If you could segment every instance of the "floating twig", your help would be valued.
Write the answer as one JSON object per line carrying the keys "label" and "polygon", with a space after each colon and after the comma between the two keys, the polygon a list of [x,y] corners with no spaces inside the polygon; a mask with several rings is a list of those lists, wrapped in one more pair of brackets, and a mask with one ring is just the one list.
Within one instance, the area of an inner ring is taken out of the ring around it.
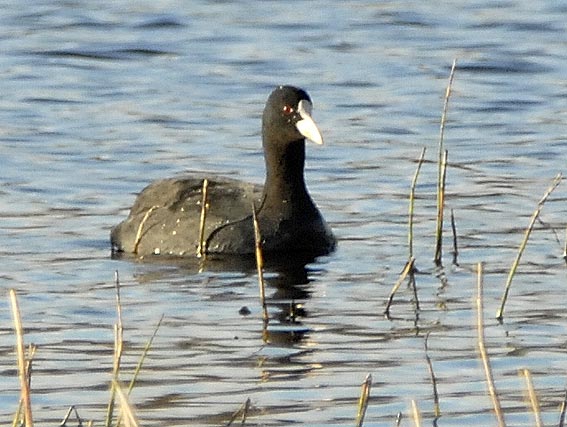
{"label": "floating twig", "polygon": [[413,258],[413,231],[414,209],[415,189],[417,184],[417,180],[420,172],[421,167],[424,161],[425,151],[426,153],[426,147],[423,147],[420,155],[415,173],[411,183],[410,192],[409,202],[408,223],[408,237],[409,259]]}
{"label": "floating twig", "polygon": [[201,208],[199,228],[199,238],[197,250],[197,257],[199,258],[203,257],[205,251],[204,244],[204,238],[206,219],[206,215],[208,207],[208,179],[204,178],[202,185],[202,191]]}
{"label": "floating twig", "polygon": [[33,427],[33,419],[31,403],[30,382],[29,373],[25,358],[25,351],[23,330],[18,302],[16,293],[14,289],[10,289],[9,294],[12,312],[14,326],[16,337],[16,343],[17,359],[20,387],[20,398],[23,405],[25,425],[25,427]]}
{"label": "floating twig", "polygon": [[496,317],[501,322],[503,318],[504,307],[506,303],[513,278],[518,267],[529,238],[534,227],[534,225],[541,212],[545,203],[550,195],[560,183],[562,179],[562,174],[560,173],[555,176],[552,183],[538,203],[537,207],[532,216],[528,227],[525,232],[523,240],[520,246],[516,257],[511,267],[507,280],[503,296],[502,296],[500,308],[497,312]]}
{"label": "floating twig", "polygon": [[388,320],[390,317],[390,308],[394,297],[401,284],[410,273],[413,272],[415,260],[414,258],[411,258],[406,264],[399,277],[397,281],[394,285],[390,293],[386,307],[384,313],[385,316]]}
{"label": "floating twig", "polygon": [[489,393],[491,398],[496,417],[498,422],[498,427],[506,426],[499,399],[494,384],[490,363],[485,345],[483,310],[483,264],[478,262],[477,269],[477,296],[476,300],[477,312],[477,326],[478,346],[480,355],[483,365]]}
{"label": "floating twig", "polygon": [[361,388],[361,392],[358,403],[357,415],[355,425],[357,427],[362,427],[364,419],[368,405],[369,397],[371,389],[372,381],[372,377],[369,373],[362,384]]}
{"label": "floating twig", "polygon": [[543,425],[541,418],[541,414],[539,402],[533,384],[530,372],[528,369],[524,369],[521,371],[526,381],[526,385],[530,402],[531,407],[534,414],[535,422],[535,427],[542,427]]}

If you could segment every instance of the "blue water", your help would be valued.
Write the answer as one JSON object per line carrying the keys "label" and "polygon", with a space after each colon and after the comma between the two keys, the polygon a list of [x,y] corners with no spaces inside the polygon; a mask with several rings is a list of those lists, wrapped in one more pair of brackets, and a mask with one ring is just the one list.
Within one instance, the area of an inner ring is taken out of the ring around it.
{"label": "blue water", "polygon": [[[58,424],[70,405],[76,405],[82,418],[101,424],[108,399],[115,315],[114,271],[120,274],[126,342],[122,379],[126,381],[162,313],[165,317],[131,400],[143,425],[221,425],[250,396],[253,405],[247,423],[262,425],[301,423],[315,426],[353,425],[360,384],[368,372],[375,379],[365,425],[392,425],[399,411],[410,424],[410,400],[416,400],[426,426],[433,420],[433,389],[425,358],[429,355],[437,380],[441,414],[438,425],[490,425],[495,423],[476,345],[476,262],[485,262],[484,297],[487,347],[506,420],[513,425],[533,425],[533,414],[524,400],[525,382],[517,370],[530,368],[546,425],[556,424],[567,378],[564,252],[567,190],[563,181],[546,202],[513,282],[502,325],[494,319],[508,273],[534,209],[557,173],[567,173],[567,8],[561,2],[489,1],[431,3],[427,2],[199,2],[36,2],[32,5],[6,0],[0,4],[0,59],[0,287],[17,289],[28,341],[39,345],[33,367],[32,400],[36,424]],[[110,259],[109,229],[125,217],[137,192],[154,179],[190,171],[218,173],[262,183],[264,171],[260,142],[260,115],[267,95],[277,84],[295,84],[306,89],[314,100],[314,116],[325,138],[325,147],[307,146],[306,178],[312,195],[340,240],[337,252],[304,267],[267,270],[270,321],[267,344],[264,340],[255,269],[217,269]],[[448,153],[444,271],[438,275],[433,264],[439,123],[451,64],[456,57],[457,66],[449,104],[444,143]],[[7,296],[0,301],[0,417],[7,424],[16,410],[19,392],[11,317]],[[428,148],[416,190],[414,248],[419,311],[412,291],[403,285],[395,298],[390,321],[382,316],[390,291],[408,256],[407,228],[409,188],[422,147]],[[453,266],[449,210],[455,212],[460,266]],[[295,324],[286,319],[292,301],[297,302]],[[238,313],[244,305],[252,312],[247,317]]]}

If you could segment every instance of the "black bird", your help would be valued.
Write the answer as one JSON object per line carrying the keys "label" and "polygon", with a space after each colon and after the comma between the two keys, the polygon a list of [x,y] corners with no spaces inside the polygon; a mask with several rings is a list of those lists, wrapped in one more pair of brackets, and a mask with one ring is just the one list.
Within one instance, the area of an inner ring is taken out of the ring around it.
{"label": "black bird", "polygon": [[[264,187],[231,179],[213,177],[183,177],[164,179],[153,182],[138,195],[127,219],[114,227],[111,233],[112,252],[128,252],[143,256],[153,254],[180,256],[196,256],[200,242],[203,254],[221,254],[242,255],[253,254],[255,249],[254,230],[252,216],[252,203],[256,209],[264,253],[276,253],[288,256],[317,256],[327,254],[334,250],[336,243],[335,237],[308,193],[304,180],[305,138],[317,144],[323,144],[322,136],[311,116],[312,103],[310,97],[304,90],[290,86],[279,86],[269,96],[262,116],[262,134],[266,171]],[[204,178],[208,180],[206,221],[202,240],[200,236],[200,224],[203,182]]]}

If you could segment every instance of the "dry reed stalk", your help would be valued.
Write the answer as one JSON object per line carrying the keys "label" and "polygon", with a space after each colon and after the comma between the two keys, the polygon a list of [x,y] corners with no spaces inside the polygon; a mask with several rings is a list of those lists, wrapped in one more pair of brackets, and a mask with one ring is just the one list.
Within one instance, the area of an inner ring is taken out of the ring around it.
{"label": "dry reed stalk", "polygon": [[117,308],[117,322],[114,326],[114,345],[113,366],[112,375],[111,394],[107,408],[105,427],[110,427],[112,424],[112,420],[114,411],[116,395],[117,391],[115,385],[118,381],[120,369],[121,358],[123,350],[123,332],[122,313],[120,293],[120,284],[118,271],[115,271],[116,300]]}
{"label": "dry reed stalk", "polygon": [[414,421],[414,425],[417,427],[421,427],[421,416],[417,403],[413,398],[411,401],[412,412],[412,416]]}
{"label": "dry reed stalk", "polygon": [[202,186],[202,192],[201,209],[199,227],[199,238],[197,250],[197,257],[200,258],[204,256],[204,236],[206,220],[206,214],[208,206],[208,179],[204,178]]}
{"label": "dry reed stalk", "polygon": [[504,309],[507,299],[513,278],[517,269],[531,233],[545,203],[550,195],[560,183],[562,179],[562,174],[560,173],[555,176],[552,183],[538,203],[537,207],[531,217],[529,225],[525,232],[523,241],[520,246],[516,257],[511,267],[505,287],[504,293],[501,300],[501,304],[497,312],[496,317],[501,322],[503,318]]}
{"label": "dry reed stalk", "polygon": [[31,404],[30,383],[28,365],[26,364],[25,355],[24,336],[19,307],[16,292],[14,289],[10,289],[9,294],[13,319],[14,327],[16,335],[16,343],[17,359],[20,387],[20,397],[23,407],[24,413],[25,427],[33,427],[33,417]]}
{"label": "dry reed stalk", "polygon": [[533,384],[530,371],[528,369],[524,369],[520,371],[524,377],[526,381],[526,385],[530,402],[531,407],[534,414],[535,422],[535,427],[542,427],[543,425],[541,418],[541,414],[539,402]]}
{"label": "dry reed stalk", "polygon": [[559,420],[558,427],[564,427],[565,416],[567,408],[567,390],[564,395],[563,402],[562,400],[560,411],[560,415]]}
{"label": "dry reed stalk", "polygon": [[255,254],[259,285],[261,306],[262,306],[262,313],[264,324],[265,325],[268,323],[269,319],[265,295],[265,282],[263,273],[264,261],[262,249],[261,235],[257,217],[256,207],[252,204],[253,221],[255,242]]}
{"label": "dry reed stalk", "polygon": [[134,387],[144,362],[147,356],[159,329],[164,318],[164,315],[162,314],[151,336],[146,344],[135,369],[127,390],[127,393],[129,396]]}
{"label": "dry reed stalk", "polygon": [[434,261],[437,266],[442,265],[442,244],[443,224],[445,201],[446,175],[448,151],[445,149],[440,166],[440,174],[438,186],[438,194],[437,199],[438,203],[437,208],[437,216],[436,237]]}
{"label": "dry reed stalk", "polygon": [[506,426],[497,392],[496,391],[493,379],[490,363],[485,345],[483,310],[483,264],[478,262],[477,269],[477,296],[476,300],[477,310],[477,324],[478,346],[480,355],[483,365],[488,388],[499,427]]}
{"label": "dry reed stalk", "polygon": [[565,241],[563,254],[563,258],[567,264],[567,228],[566,226]]}
{"label": "dry reed stalk", "polygon": [[412,258],[408,260],[397,281],[394,285],[390,293],[386,307],[384,313],[385,316],[388,320],[390,317],[390,308],[394,297],[401,284],[405,279],[410,272],[413,272],[415,260],[416,259]]}
{"label": "dry reed stalk", "polygon": [[420,170],[424,161],[425,151],[426,153],[426,147],[423,147],[422,151],[419,158],[416,170],[411,183],[410,191],[408,215],[408,237],[409,259],[413,258],[413,231],[414,209],[415,191]]}
{"label": "dry reed stalk", "polygon": [[437,388],[437,383],[431,360],[428,354],[428,343],[429,333],[427,333],[424,342],[426,362],[428,367],[428,369],[430,376],[433,389],[434,405],[434,414],[436,418],[441,415],[439,401],[439,396]]}
{"label": "dry reed stalk", "polygon": [[143,218],[138,227],[135,240],[134,243],[133,253],[137,255],[139,245],[142,237],[142,234],[143,228],[146,222],[153,211],[159,207],[158,205],[154,205],[147,211],[146,212]]}
{"label": "dry reed stalk", "polygon": [[[134,371],[133,376],[128,386],[127,393],[128,397],[130,395],[135,385],[143,364],[156,336],[165,315],[162,315],[159,320],[150,338],[146,344],[136,367]],[[122,419],[122,412],[117,419],[116,426],[120,426]]]}
{"label": "dry reed stalk", "polygon": [[247,398],[246,400],[237,411],[234,412],[226,425],[226,427],[230,427],[232,424],[240,414],[242,414],[241,419],[241,425],[244,425],[250,408],[251,402],[250,398]]}
{"label": "dry reed stalk", "polygon": [[451,209],[451,227],[453,235],[453,265],[458,266],[458,253],[459,255],[458,248],[458,243],[456,227],[455,219],[454,215],[454,211],[455,210]]}
{"label": "dry reed stalk", "polygon": [[443,167],[443,159],[446,158],[446,150],[444,150],[444,135],[447,118],[448,106],[453,84],[456,66],[456,57],[452,64],[448,83],[446,88],[440,126],[440,132],[438,148],[438,169],[437,192],[437,213],[436,236],[436,240],[434,261],[438,264],[441,262],[441,240],[443,225],[444,188],[443,190],[444,173],[443,170],[447,166]]}
{"label": "dry reed stalk", "polygon": [[[139,423],[136,416],[135,411],[133,407],[130,403],[127,395],[122,388],[116,379],[113,379],[112,384],[112,388],[116,391],[116,395],[118,402],[120,410],[120,418],[123,422],[125,427],[139,427]],[[119,425],[117,422],[117,426]]]}
{"label": "dry reed stalk", "polygon": [[361,392],[358,403],[357,415],[355,425],[357,427],[362,427],[365,415],[367,410],[369,398],[372,382],[372,377],[369,373],[362,384],[361,388]]}

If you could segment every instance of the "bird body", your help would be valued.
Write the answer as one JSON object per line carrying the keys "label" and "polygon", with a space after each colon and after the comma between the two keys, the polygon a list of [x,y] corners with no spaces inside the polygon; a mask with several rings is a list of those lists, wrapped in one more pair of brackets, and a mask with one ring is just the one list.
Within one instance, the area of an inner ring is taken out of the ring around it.
{"label": "bird body", "polygon": [[[336,241],[331,230],[310,197],[304,182],[305,137],[321,145],[322,137],[311,116],[311,100],[305,91],[289,86],[281,86],[272,91],[263,113],[262,126],[263,144],[266,167],[266,179],[263,186],[215,176],[203,177],[188,176],[158,180],[146,187],[138,196],[127,219],[114,227],[111,233],[112,251],[148,255],[196,256],[200,250],[204,254],[248,255],[254,253],[255,243],[252,210],[256,209],[264,253],[275,253],[319,256],[330,252],[335,249]],[[206,208],[203,213],[203,181],[206,177]]]}

